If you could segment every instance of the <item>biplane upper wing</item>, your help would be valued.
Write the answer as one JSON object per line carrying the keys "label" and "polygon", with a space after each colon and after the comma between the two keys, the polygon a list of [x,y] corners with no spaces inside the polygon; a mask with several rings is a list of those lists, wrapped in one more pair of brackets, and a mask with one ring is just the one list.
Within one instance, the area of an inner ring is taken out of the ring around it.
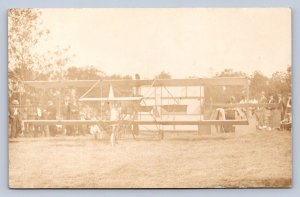
{"label": "biplane upper wing", "polygon": [[114,86],[125,85],[129,87],[146,86],[160,87],[161,86],[172,87],[181,86],[179,87],[186,86],[196,86],[211,85],[224,86],[229,85],[248,86],[248,79],[240,77],[217,77],[215,78],[204,78],[182,79],[161,79],[147,80],[149,79],[137,80],[128,79],[120,80],[73,80],[51,81],[23,81],[23,84],[31,87],[44,89],[51,88],[66,88],[71,87],[75,88],[82,87],[90,87],[97,83],[97,86],[107,86],[112,85]]}
{"label": "biplane upper wing", "polygon": [[112,86],[110,86],[109,93],[108,97],[98,97],[98,98],[96,97],[92,98],[84,97],[84,95],[78,99],[80,100],[78,101],[141,101],[143,97],[116,97],[114,96],[114,92]]}
{"label": "biplane upper wing", "polygon": [[80,98],[79,101],[141,101],[143,97],[115,97],[111,98],[107,97],[103,97],[99,98]]}

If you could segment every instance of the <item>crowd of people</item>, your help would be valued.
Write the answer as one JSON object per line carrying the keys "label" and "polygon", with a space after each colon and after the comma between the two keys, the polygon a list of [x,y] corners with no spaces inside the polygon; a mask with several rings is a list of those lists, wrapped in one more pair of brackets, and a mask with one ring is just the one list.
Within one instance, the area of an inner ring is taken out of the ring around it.
{"label": "crowd of people", "polygon": [[[284,124],[291,124],[292,120],[292,116],[291,112],[292,104],[291,94],[290,94],[283,96],[279,94],[275,96],[271,95],[267,98],[265,94],[265,92],[262,92],[260,97],[258,101],[258,103],[265,104],[276,104],[272,106],[272,105],[265,107],[264,106],[260,107],[255,110],[255,114],[257,117],[258,123],[257,128],[261,130],[263,129],[267,130],[271,130],[274,129],[274,124],[280,125],[279,126],[279,128],[282,128]],[[279,124],[278,122],[272,123],[272,117],[276,115],[274,110],[277,110],[277,112],[280,117],[279,120],[280,120]]]}
{"label": "crowd of people", "polygon": [[[228,103],[231,104],[255,104],[253,105],[248,105],[252,107],[235,107],[222,108],[220,107],[215,109],[210,118],[211,119],[225,120],[232,119],[246,119],[250,115],[256,117],[257,123],[257,129],[261,130],[284,129],[290,129],[292,121],[292,112],[291,114],[292,103],[291,94],[283,96],[279,94],[275,96],[271,95],[267,98],[267,97],[264,91],[262,91],[260,97],[257,99],[247,99],[246,95],[243,94],[242,99],[238,102],[233,95],[231,96]],[[275,120],[276,122],[275,124],[273,120],[276,115],[280,115],[280,118]],[[220,126],[220,128],[217,127],[217,131],[224,130],[223,126]],[[250,114],[247,114],[247,108],[249,109]]]}
{"label": "crowd of people", "polygon": [[[22,120],[84,120],[99,119],[98,115],[99,111],[91,106],[83,104],[77,101],[77,99],[68,96],[64,98],[64,101],[58,104],[49,99],[45,105],[40,102],[34,104],[30,99],[26,99],[25,104],[21,105],[18,100],[13,100],[9,108],[10,137],[28,136],[29,137],[50,136],[54,136],[58,134],[62,134],[70,136],[79,135],[84,135],[88,133],[90,129],[87,125],[83,124],[65,125],[62,126],[53,124],[41,124],[27,123]],[[107,111],[109,109],[103,109]]]}
{"label": "crowd of people", "polygon": [[[120,120],[120,116],[122,108],[118,103],[103,103],[100,108],[98,102],[97,107],[78,102],[73,91],[71,91],[69,95],[65,96],[62,102],[58,101],[56,96],[60,93],[53,92],[49,100],[45,103],[33,101],[27,97],[22,106],[17,99],[14,99],[9,106],[9,115],[10,137],[27,136],[33,137],[46,136],[54,136],[60,134],[71,136],[80,135],[84,135],[91,133],[96,136],[104,129],[96,125],[77,124],[69,125],[42,124],[26,123],[22,120],[102,120],[104,119],[114,121]],[[280,125],[290,127],[292,120],[291,108],[292,104],[291,95],[284,95],[279,94],[275,96],[271,95],[267,98],[265,92],[261,92],[259,99],[250,99],[248,100],[244,93],[240,101],[236,101],[235,97],[231,96],[228,103],[233,104],[239,103],[244,104],[250,103],[257,104],[257,107],[250,107],[251,115],[255,115],[257,120],[257,128],[261,130],[263,129],[268,130],[273,129],[272,122],[273,110],[280,111]],[[239,118],[242,119],[248,118],[247,109],[243,107],[236,107],[234,108],[217,108],[210,119],[220,119],[218,120],[235,119]],[[117,126],[112,124],[111,129],[112,131],[116,130]],[[264,106],[259,104],[276,104]]]}
{"label": "crowd of people", "polygon": [[[133,115],[129,110],[124,113],[124,110],[119,102],[104,102],[99,108],[99,103],[95,106],[85,104],[77,101],[79,100],[68,96],[64,98],[64,102],[59,106],[55,105],[53,101],[49,100],[45,106],[40,103],[33,105],[30,99],[26,99],[25,105],[21,106],[18,100],[13,100],[9,108],[9,122],[10,130],[9,136],[10,138],[25,137],[43,137],[60,135],[73,136],[92,134],[96,139],[103,138],[104,134],[108,134],[112,145],[117,143],[117,138],[119,126],[116,122],[128,118],[128,116]],[[115,122],[114,124],[105,125],[97,124],[87,124],[83,123],[77,124],[62,124],[64,125],[56,124],[37,124],[30,122],[23,121],[26,120],[105,120]]]}

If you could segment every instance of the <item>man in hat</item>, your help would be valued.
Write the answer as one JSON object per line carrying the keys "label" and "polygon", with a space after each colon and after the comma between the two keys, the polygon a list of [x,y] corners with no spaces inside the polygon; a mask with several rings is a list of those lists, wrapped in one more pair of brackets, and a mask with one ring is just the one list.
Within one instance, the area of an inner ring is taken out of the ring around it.
{"label": "man in hat", "polygon": [[[44,110],[41,103],[38,103],[38,106],[36,108],[36,119],[38,120],[42,120],[44,117]],[[38,133],[40,134],[44,133],[44,127],[40,125],[36,125],[38,126],[35,126],[35,134],[37,137]]]}
{"label": "man in hat", "polygon": [[135,74],[136,85],[133,89],[134,91],[134,96],[140,96],[141,95],[141,91],[140,84],[139,85],[140,81],[139,83],[140,77],[140,75],[139,74]]}
{"label": "man in hat", "polygon": [[[71,113],[71,119],[74,120],[79,120],[79,109],[78,102],[77,104],[75,97],[72,102]],[[78,134],[78,125],[74,125],[73,128],[74,128],[73,132],[73,136],[74,135]]]}
{"label": "man in hat", "polygon": [[[258,129],[265,129],[267,128],[266,123],[265,110],[267,109],[264,107],[260,107],[256,110],[256,114],[258,122]],[[265,95],[265,93],[263,90],[261,93],[261,97],[259,99],[259,103],[263,104],[267,103],[268,100],[267,99]]]}
{"label": "man in hat", "polygon": [[[243,113],[239,108],[232,107],[230,108],[225,109],[225,114],[222,116],[225,116],[225,119],[232,120],[236,119],[236,113],[238,113],[241,117]],[[234,132],[235,130],[235,126],[231,125],[222,125],[223,127],[224,132]],[[236,99],[235,96],[231,96],[229,100],[229,104],[234,104],[236,103]]]}
{"label": "man in hat", "polygon": [[281,94],[278,94],[278,98],[279,108],[281,115],[281,122],[284,118],[284,116],[286,105],[283,98]]}
{"label": "man in hat", "polygon": [[265,93],[263,90],[261,93],[261,96],[259,100],[259,103],[267,103],[267,100],[268,102],[266,95],[265,97]]}
{"label": "man in hat", "polygon": [[286,105],[286,110],[285,114],[287,117],[290,123],[292,120],[292,97],[290,92],[288,95],[288,99]]}
{"label": "man in hat", "polygon": [[[265,110],[265,122],[266,130],[271,131],[274,124],[273,121],[273,110],[276,108],[272,107],[266,107]],[[272,95],[270,95],[268,100],[267,103],[270,104],[274,104],[275,102],[274,96]]]}
{"label": "man in hat", "polygon": [[[68,111],[69,107],[70,99],[67,95],[67,97],[65,97],[64,103],[62,111],[62,114],[63,120],[68,120],[70,119],[69,114],[69,109]],[[64,125],[63,125],[62,129],[64,133],[64,134],[68,135],[69,133],[68,128],[69,130],[69,127]]]}
{"label": "man in hat", "polygon": [[[68,114],[67,116],[69,120],[78,120],[79,118],[79,113],[77,104],[75,99],[73,99],[71,103],[70,101],[67,108],[67,114]],[[67,128],[67,135],[75,135],[77,127],[76,127],[73,125],[68,125]]]}
{"label": "man in hat", "polygon": [[[26,113],[25,111],[27,119],[28,120],[35,120],[36,118],[36,112],[33,105],[32,104],[30,100],[31,99],[26,99],[26,105],[25,103],[26,107],[25,105]],[[28,124],[25,126],[26,134],[29,136],[36,135],[35,132],[35,128],[33,124]]]}
{"label": "man in hat", "polygon": [[[56,120],[56,107],[54,105],[53,101],[49,100],[48,103],[47,109],[48,119],[51,120]],[[56,132],[56,126],[54,125],[49,125],[49,132],[50,136],[55,136]]]}
{"label": "man in hat", "polygon": [[11,125],[10,126],[10,130],[11,132],[9,137],[11,138],[18,137],[18,135],[20,132],[21,128],[20,119],[19,102],[17,100],[13,100],[12,103],[12,105],[10,105],[9,114],[9,121]]}
{"label": "man in hat", "polygon": [[111,104],[110,102],[110,121],[116,122],[111,125],[111,131],[112,131],[110,139],[112,147],[113,146],[117,143],[117,139],[116,136],[117,138],[118,127],[118,123],[120,119],[119,107],[117,103],[112,102]]}

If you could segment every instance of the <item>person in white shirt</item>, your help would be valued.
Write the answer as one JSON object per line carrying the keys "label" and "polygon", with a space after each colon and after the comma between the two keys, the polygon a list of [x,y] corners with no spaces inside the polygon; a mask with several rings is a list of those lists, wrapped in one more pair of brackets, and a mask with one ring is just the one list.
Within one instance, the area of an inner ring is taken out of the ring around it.
{"label": "person in white shirt", "polygon": [[117,103],[111,103],[110,106],[110,121],[111,121],[115,122],[111,124],[111,131],[112,131],[110,139],[111,143],[112,147],[113,146],[117,143],[116,134],[117,136],[118,124],[119,119],[120,121],[120,116],[119,109]]}
{"label": "person in white shirt", "polygon": [[[43,118],[43,111],[44,113],[41,103],[38,103],[38,105],[36,109],[36,119],[38,120],[42,120]],[[37,125],[36,127],[35,125],[35,135],[42,134],[44,134],[43,127],[41,125]]]}
{"label": "person in white shirt", "polygon": [[[91,125],[90,128],[90,132],[94,137],[95,140],[99,139],[98,138],[98,136],[101,140],[103,137],[103,130],[99,128],[102,128],[100,127],[96,124],[93,125]],[[94,118],[91,119],[93,120],[97,120],[95,116]]]}
{"label": "person in white shirt", "polygon": [[289,93],[288,98],[286,105],[286,114],[287,118],[290,123],[292,122],[292,98],[291,93]]}

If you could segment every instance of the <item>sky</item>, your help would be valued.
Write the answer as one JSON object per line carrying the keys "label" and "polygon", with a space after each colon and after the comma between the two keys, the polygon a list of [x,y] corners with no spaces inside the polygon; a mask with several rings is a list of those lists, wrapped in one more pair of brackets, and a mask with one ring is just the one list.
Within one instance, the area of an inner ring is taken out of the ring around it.
{"label": "sky", "polygon": [[127,8],[102,8],[98,9],[41,9],[43,25],[51,31],[49,37],[38,44],[39,51],[55,49],[57,47],[70,47],[70,53],[74,54],[67,66],[94,66],[109,75],[115,74],[128,75],[140,74],[141,78],[152,78],[162,71],[169,72],[173,78],[198,77],[208,77],[227,68],[248,73],[258,70],[268,76],[277,71],[285,71],[288,65],[291,65],[291,11],[287,8],[232,8],[228,9],[204,8],[175,8],[171,9],[161,8],[145,8],[141,9]]}

